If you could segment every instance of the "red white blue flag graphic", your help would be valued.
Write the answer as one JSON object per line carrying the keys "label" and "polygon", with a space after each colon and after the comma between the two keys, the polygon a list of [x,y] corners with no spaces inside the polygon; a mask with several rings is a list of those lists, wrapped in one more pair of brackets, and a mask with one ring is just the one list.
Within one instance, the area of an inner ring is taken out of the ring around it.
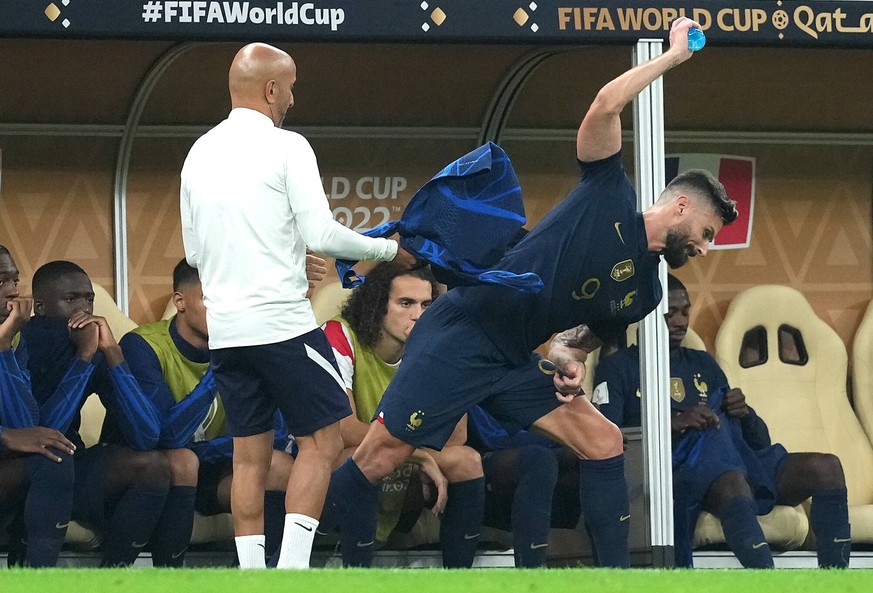
{"label": "red white blue flag graphic", "polygon": [[735,222],[723,228],[712,245],[711,249],[728,249],[745,248],[749,246],[751,236],[755,194],[755,158],[713,154],[687,154],[667,155],[665,159],[665,182],[668,183],[679,174],[690,169],[706,169],[716,176],[725,187],[728,196],[736,202],[739,215]]}

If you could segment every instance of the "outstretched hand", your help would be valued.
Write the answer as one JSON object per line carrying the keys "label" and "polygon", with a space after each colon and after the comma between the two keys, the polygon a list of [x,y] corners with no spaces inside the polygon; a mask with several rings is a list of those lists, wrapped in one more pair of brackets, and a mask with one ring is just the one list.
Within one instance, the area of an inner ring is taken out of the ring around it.
{"label": "outstretched hand", "polygon": [[693,20],[683,16],[674,20],[672,24],[669,38],[670,42],[670,46],[669,51],[676,55],[677,61],[673,64],[674,66],[685,61],[694,55],[694,52],[688,49],[688,33],[691,28],[701,28],[700,24]]}

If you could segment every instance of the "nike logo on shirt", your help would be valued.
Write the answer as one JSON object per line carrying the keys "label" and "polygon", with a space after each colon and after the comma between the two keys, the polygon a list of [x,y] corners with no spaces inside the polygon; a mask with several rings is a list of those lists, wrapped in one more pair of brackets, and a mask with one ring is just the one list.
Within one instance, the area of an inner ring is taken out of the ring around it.
{"label": "nike logo on shirt", "polygon": [[620,240],[621,240],[622,244],[624,244],[624,241],[620,230],[621,222],[614,222],[614,227],[617,233]]}

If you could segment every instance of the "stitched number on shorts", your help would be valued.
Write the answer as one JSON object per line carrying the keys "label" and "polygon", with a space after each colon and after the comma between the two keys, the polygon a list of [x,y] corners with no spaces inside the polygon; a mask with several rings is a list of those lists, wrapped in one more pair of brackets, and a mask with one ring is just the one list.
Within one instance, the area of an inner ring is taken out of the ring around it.
{"label": "stitched number on shorts", "polygon": [[[358,206],[353,211],[347,207],[338,207],[333,209],[333,217],[340,223],[358,232],[365,231],[388,222],[390,218],[390,212],[388,208],[383,206],[376,207],[371,209],[363,206]],[[358,224],[354,224],[354,220],[359,213],[363,218]],[[381,221],[371,220],[377,215],[381,215]]]}

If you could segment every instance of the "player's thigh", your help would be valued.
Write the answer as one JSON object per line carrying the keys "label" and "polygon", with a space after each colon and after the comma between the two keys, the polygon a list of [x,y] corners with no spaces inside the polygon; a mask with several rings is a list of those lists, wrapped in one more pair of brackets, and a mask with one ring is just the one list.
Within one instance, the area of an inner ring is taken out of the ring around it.
{"label": "player's thigh", "polygon": [[584,397],[576,397],[569,403],[563,404],[534,422],[533,429],[563,444],[581,459],[608,459],[623,453],[623,441],[620,429],[606,418]]}
{"label": "player's thigh", "polygon": [[555,397],[554,371],[551,367],[542,364],[542,357],[534,356],[523,365],[512,368],[504,369],[490,390],[490,395],[481,402],[481,406],[510,431],[515,431],[528,428],[536,421],[562,405]]}
{"label": "player's thigh", "polygon": [[[418,323],[408,342],[400,367],[388,387],[377,410],[377,417],[394,437],[418,447],[441,449],[449,438],[458,422],[467,411],[492,393],[495,385],[509,368],[505,360],[490,340],[459,313],[443,321],[442,316],[432,317],[430,308]],[[418,324],[426,324],[420,329]]]}

